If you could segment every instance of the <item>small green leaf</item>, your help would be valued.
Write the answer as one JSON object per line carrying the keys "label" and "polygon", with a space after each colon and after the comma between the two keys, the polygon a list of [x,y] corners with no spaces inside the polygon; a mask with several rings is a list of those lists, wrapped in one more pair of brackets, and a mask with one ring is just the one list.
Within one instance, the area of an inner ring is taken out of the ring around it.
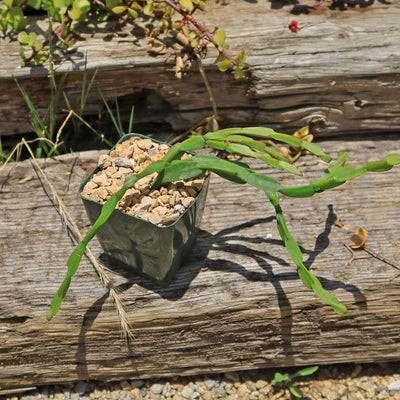
{"label": "small green leaf", "polygon": [[150,16],[152,14],[154,7],[154,3],[151,1],[149,1],[143,9],[143,13],[148,16]]}
{"label": "small green leaf", "polygon": [[[32,47],[34,51],[38,52],[43,48],[43,44],[40,42],[35,42]],[[46,57],[47,59],[47,56]]]}
{"label": "small green leaf", "polygon": [[201,38],[197,37],[191,41],[191,47],[193,47],[194,48],[198,46],[200,42],[200,39]]}
{"label": "small green leaf", "polygon": [[82,15],[81,9],[74,7],[72,9],[68,11],[68,13],[69,17],[73,20],[79,20],[79,19]]}
{"label": "small green leaf", "polygon": [[308,367],[300,370],[293,375],[293,377],[302,376],[302,377],[305,376],[311,375],[316,372],[319,368],[318,366],[314,366],[312,367]]}
{"label": "small green leaf", "polygon": [[64,0],[53,0],[53,4],[55,8],[60,9],[66,7],[66,4]]}
{"label": "small green leaf", "polygon": [[179,3],[181,7],[185,10],[192,11],[194,6],[191,0],[179,0]]}
{"label": "small green leaf", "polygon": [[245,62],[246,58],[246,54],[245,54],[244,50],[242,51],[237,55],[235,59],[236,59],[237,64],[241,64]]}
{"label": "small green leaf", "polygon": [[243,70],[237,67],[234,67],[234,78],[236,79],[240,79],[244,74]]}
{"label": "small green leaf", "polygon": [[125,12],[128,8],[127,6],[117,6],[113,8],[112,7],[112,11],[116,14],[121,14]]}
{"label": "small green leaf", "polygon": [[314,143],[304,140],[301,142],[301,146],[313,154],[318,156],[325,162],[329,162],[332,160],[331,157],[324,153],[320,147]]}
{"label": "small green leaf", "polygon": [[80,9],[81,11],[81,13],[85,13],[89,11],[91,6],[90,2],[87,0],[75,0],[73,4],[73,7],[76,7]]}
{"label": "small green leaf", "polygon": [[137,11],[132,8],[128,8],[128,11],[131,17],[135,19],[136,17],[137,19],[138,15]]}
{"label": "small green leaf", "polygon": [[24,31],[22,31],[18,34],[17,39],[21,44],[27,45],[29,42],[29,38],[26,32]]}
{"label": "small green leaf", "polygon": [[212,36],[217,45],[222,46],[223,46],[224,42],[225,42],[226,36],[225,32],[223,30],[219,30]]}
{"label": "small green leaf", "polygon": [[9,10],[10,20],[12,23],[13,28],[20,31],[24,29],[25,29],[27,23],[24,17],[22,9],[19,7],[14,7]]}
{"label": "small green leaf", "polygon": [[28,5],[33,8],[37,10],[39,10],[41,5],[41,0],[28,0]]}
{"label": "small green leaf", "polygon": [[29,40],[28,45],[31,47],[33,47],[36,37],[36,34],[34,32],[30,32],[32,33],[29,33],[28,38]]}
{"label": "small green leaf", "polygon": [[231,61],[230,61],[226,59],[225,60],[219,63],[218,66],[218,67],[221,72],[225,72],[226,71],[230,68],[231,64]]}
{"label": "small green leaf", "polygon": [[120,0],[106,0],[106,5],[109,9],[113,9],[115,7],[120,5]]}
{"label": "small green leaf", "polygon": [[138,3],[134,2],[135,3],[130,4],[130,8],[137,10],[142,10],[142,8]]}
{"label": "small green leaf", "polygon": [[217,64],[225,60],[226,60],[226,58],[224,54],[222,53],[220,53],[214,62],[214,64]]}
{"label": "small green leaf", "polygon": [[274,375],[274,379],[271,382],[271,383],[273,386],[277,386],[284,382],[288,381],[290,379],[289,374],[281,374],[280,372],[276,372]]}
{"label": "small green leaf", "polygon": [[290,384],[289,389],[290,393],[295,397],[298,398],[302,398],[303,396],[301,391],[298,387],[291,385]]}

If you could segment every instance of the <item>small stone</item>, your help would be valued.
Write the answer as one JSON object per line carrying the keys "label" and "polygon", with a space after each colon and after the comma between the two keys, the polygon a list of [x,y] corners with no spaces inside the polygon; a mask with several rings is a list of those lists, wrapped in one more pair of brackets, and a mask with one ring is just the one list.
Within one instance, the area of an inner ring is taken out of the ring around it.
{"label": "small stone", "polygon": [[133,400],[142,400],[143,398],[142,393],[141,395],[141,390],[138,388],[134,388],[131,392]]}
{"label": "small stone", "polygon": [[131,159],[135,148],[133,145],[130,145],[131,142],[129,141],[127,141],[127,146],[122,151],[121,149],[120,155],[122,158],[126,158]]}
{"label": "small stone", "polygon": [[182,389],[181,394],[185,399],[189,399],[190,400],[194,399],[194,392],[192,388],[189,386],[187,385]]}
{"label": "small stone", "polygon": [[391,392],[395,393],[399,393],[400,391],[400,380],[395,380],[388,385],[387,389]]}
{"label": "small stone", "polygon": [[146,196],[144,196],[141,200],[140,204],[135,208],[135,212],[139,214],[142,212],[146,211],[152,204],[152,199]]}
{"label": "small stone", "polygon": [[111,159],[115,159],[119,157],[120,154],[118,150],[116,149],[115,149],[111,151],[110,154]]}
{"label": "small stone", "polygon": [[133,159],[129,158],[122,157],[118,157],[118,158],[114,160],[114,164],[117,168],[118,167],[130,168],[135,166],[135,162]]}
{"label": "small stone", "polygon": [[195,179],[197,180],[190,181],[190,186],[193,188],[198,192],[200,192],[202,188],[204,183],[204,179]]}
{"label": "small stone", "polygon": [[109,179],[105,173],[106,172],[100,172],[96,174],[95,174],[92,179],[94,183],[95,183],[100,186],[108,186],[109,184]]}
{"label": "small stone", "polygon": [[242,396],[249,393],[251,391],[248,388],[246,384],[240,384],[238,388],[237,387],[237,391],[240,397],[241,396]]}
{"label": "small stone", "polygon": [[97,194],[101,199],[106,200],[108,196],[108,192],[106,188],[104,187],[99,187],[96,191]]}
{"label": "small stone", "polygon": [[165,216],[165,217],[162,218],[162,224],[167,226],[171,224],[180,216],[176,213]]}
{"label": "small stone", "polygon": [[114,174],[118,172],[118,168],[114,166],[111,166],[107,168],[106,167],[105,172],[108,177],[112,177]]}
{"label": "small stone", "polygon": [[161,153],[157,153],[152,155],[151,156],[151,161],[153,162],[158,161],[162,159],[163,159],[165,154]]}
{"label": "small stone", "polygon": [[105,169],[111,166],[112,164],[112,160],[110,156],[108,155],[100,155],[98,163],[98,167],[101,169]]}
{"label": "small stone", "polygon": [[169,204],[170,196],[168,195],[162,195],[158,197],[158,203],[161,205]]}
{"label": "small stone", "polygon": [[124,176],[128,176],[126,175],[132,174],[132,170],[129,168],[123,167],[119,167],[119,172]]}
{"label": "small stone", "polygon": [[181,201],[182,205],[186,208],[188,208],[190,205],[194,200],[194,198],[192,197],[188,197],[181,199]]}
{"label": "small stone", "polygon": [[388,392],[386,390],[382,390],[377,396],[377,399],[379,400],[383,400],[388,398],[389,396]]}
{"label": "small stone", "polygon": [[160,151],[164,151],[165,152],[169,150],[171,148],[166,144],[163,143],[159,145],[159,149]]}
{"label": "small stone", "polygon": [[150,388],[151,393],[154,394],[160,395],[162,393],[164,386],[165,385],[158,383],[154,383]]}
{"label": "small stone", "polygon": [[180,204],[176,204],[178,205],[175,205],[173,209],[174,209],[174,211],[180,214],[181,214],[186,210],[184,206]]}
{"label": "small stone", "polygon": [[255,384],[257,389],[261,389],[265,387],[268,383],[267,381],[260,379],[258,380],[257,380]]}
{"label": "small stone", "polygon": [[193,188],[189,186],[187,186],[186,185],[185,190],[189,196],[194,197],[198,196],[197,195],[197,191]]}
{"label": "small stone", "polygon": [[151,190],[148,195],[150,195],[148,196],[154,199],[160,197],[160,191],[158,190]]}
{"label": "small stone", "polygon": [[94,183],[96,182],[90,181],[85,185],[84,191],[98,188],[98,184]]}
{"label": "small stone", "polygon": [[268,385],[264,386],[264,387],[260,389],[260,394],[262,394],[264,396],[268,396],[270,393],[270,389]]}
{"label": "small stone", "polygon": [[164,386],[162,393],[163,396],[167,398],[170,397],[174,396],[176,392],[176,390],[172,388],[170,383],[168,381]]}
{"label": "small stone", "polygon": [[140,141],[139,140],[138,145],[137,143],[138,147],[144,150],[146,150],[150,149],[153,145],[153,143],[151,139],[144,139]]}
{"label": "small stone", "polygon": [[206,379],[205,378],[204,383],[206,386],[207,390],[211,390],[213,388],[218,386],[218,382],[212,379]]}
{"label": "small stone", "polygon": [[214,398],[213,399],[213,394],[210,392],[205,392],[202,397],[203,400],[213,400]]}
{"label": "small stone", "polygon": [[149,222],[155,225],[157,225],[161,224],[163,220],[159,215],[153,214],[149,214],[148,219]]}

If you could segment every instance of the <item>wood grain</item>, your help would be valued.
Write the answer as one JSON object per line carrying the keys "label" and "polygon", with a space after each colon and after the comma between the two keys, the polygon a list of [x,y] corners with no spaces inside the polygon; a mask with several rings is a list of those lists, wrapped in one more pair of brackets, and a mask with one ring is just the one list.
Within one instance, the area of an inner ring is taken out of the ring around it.
{"label": "wood grain", "polygon": [[[244,125],[266,125],[289,132],[309,123],[316,136],[344,134],[370,134],[378,131],[395,132],[400,129],[400,33],[398,27],[400,4],[397,0],[386,3],[375,1],[369,7],[349,9],[345,11],[329,9],[321,4],[307,15],[292,16],[289,6],[273,9],[269,1],[249,2],[230,0],[228,2],[208,3],[206,12],[198,17],[211,29],[216,25],[225,30],[233,54],[246,50],[248,67],[245,78],[236,82],[231,75],[218,72],[213,62],[216,53],[211,48],[204,62],[219,110],[221,126]],[[136,126],[146,128],[150,124],[166,131],[180,131],[191,127],[212,113],[207,93],[195,62],[190,63],[182,81],[174,77],[174,52],[177,46],[170,38],[163,39],[169,50],[167,54],[158,56],[149,55],[142,23],[134,26],[128,26],[118,35],[110,33],[110,27],[89,25],[70,54],[56,57],[56,70],[59,75],[69,69],[65,90],[73,104],[78,104],[81,89],[85,55],[87,55],[89,72],[99,69],[85,112],[86,117],[95,116],[105,109],[98,92],[100,88],[107,100],[112,101],[118,97],[123,112],[128,115],[133,104],[136,109]],[[0,38],[0,46],[5,49],[0,60],[0,134],[7,135],[31,131],[27,109],[13,79],[15,76],[32,97],[39,110],[44,113],[49,105],[48,67],[20,68],[19,46],[16,40]],[[290,20],[296,18],[303,29],[296,33],[291,32],[287,27]],[[35,18],[33,25],[39,32],[45,28],[44,22]]]}
{"label": "wood grain", "polygon": [[[262,192],[256,189],[228,183],[213,175],[197,244],[170,285],[162,288],[141,277],[130,275],[114,266],[111,273],[126,306],[135,337],[129,344],[122,337],[115,308],[88,259],[84,258],[59,314],[50,322],[46,320],[51,300],[66,273],[66,261],[73,247],[73,241],[56,208],[48,188],[29,161],[6,165],[0,176],[0,328],[0,389],[90,379],[103,381],[139,377],[144,378],[311,364],[400,360],[399,275],[395,269],[360,250],[349,267],[350,254],[343,243],[351,244],[348,234],[361,226],[369,231],[368,245],[385,256],[399,262],[400,232],[400,167],[385,173],[362,176],[350,183],[307,199],[283,199],[282,204],[290,229],[303,249],[306,264],[320,279],[324,287],[336,295],[348,308],[347,315],[339,316],[302,285],[279,237],[270,206]],[[77,188],[88,172],[77,161],[95,163],[98,152],[66,155],[55,160],[41,160],[40,164],[83,233],[90,228]],[[399,135],[375,137],[371,140],[326,140],[319,144],[335,158],[339,150],[345,150],[359,164],[366,163],[388,154],[400,152]],[[310,180],[321,173],[324,165],[307,155],[297,164]],[[270,172],[285,185],[296,185],[300,182],[286,173]],[[95,255],[107,264],[97,240],[93,240],[91,247]],[[341,229],[333,223],[338,218],[346,227]],[[21,179],[34,175],[33,179],[20,183]],[[255,163],[254,168],[265,171],[261,165]]]}

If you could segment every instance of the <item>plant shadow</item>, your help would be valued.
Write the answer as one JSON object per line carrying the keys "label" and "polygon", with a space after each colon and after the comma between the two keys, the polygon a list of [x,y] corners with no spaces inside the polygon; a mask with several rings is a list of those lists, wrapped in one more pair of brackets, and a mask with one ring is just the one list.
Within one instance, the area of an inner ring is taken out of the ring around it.
{"label": "plant shadow", "polygon": [[[171,283],[167,286],[160,286],[149,279],[136,275],[120,267],[110,264],[103,253],[100,258],[103,263],[114,272],[122,276],[127,281],[116,287],[117,292],[122,293],[137,285],[158,294],[162,298],[171,301],[176,301],[182,298],[193,281],[202,269],[206,269],[225,273],[236,273],[241,275],[250,282],[270,281],[275,291],[281,315],[279,323],[283,350],[288,360],[293,356],[292,342],[293,310],[289,299],[283,287],[281,282],[300,280],[296,271],[275,273],[271,264],[278,264],[282,266],[290,266],[286,260],[265,250],[270,245],[280,246],[284,248],[283,240],[264,237],[252,237],[241,232],[256,225],[273,223],[276,217],[272,216],[267,218],[254,219],[250,221],[224,229],[215,234],[203,230],[199,230],[196,244]],[[82,378],[88,374],[84,367],[85,349],[85,333],[89,330],[100,311],[108,296],[106,295],[96,301],[85,314],[79,338],[79,343],[77,355],[77,371]],[[323,230],[317,237],[313,250],[300,249],[307,257],[305,264],[309,269],[321,253],[329,247],[329,235],[336,219],[332,205],[330,205]],[[341,281],[322,278],[317,276],[324,288],[331,292],[340,288],[349,292],[354,296],[356,306],[362,309],[366,309],[366,299],[358,287]],[[237,262],[226,259],[211,259],[209,255],[210,251],[217,251],[234,255],[244,255],[253,259],[263,271],[250,271]],[[263,250],[255,250],[251,245],[263,245]],[[306,312],[318,306],[307,306]]]}
{"label": "plant shadow", "polygon": [[[274,273],[270,263],[286,266],[292,265],[283,258],[272,254],[265,250],[269,245],[281,246],[286,251],[283,240],[264,237],[254,237],[239,233],[260,224],[269,224],[276,220],[272,217],[254,219],[250,221],[224,229],[214,234],[204,230],[199,230],[197,234],[197,240],[191,252],[186,258],[172,281],[166,286],[161,286],[147,278],[132,273],[132,272],[110,263],[104,253],[100,256],[100,260],[110,269],[123,277],[127,281],[116,288],[121,292],[125,291],[134,285],[138,285],[157,294],[161,297],[170,301],[176,301],[183,297],[192,282],[202,269],[209,269],[214,271],[233,272],[240,274],[249,281],[269,281],[275,285],[282,281],[299,280],[296,270],[292,272]],[[323,231],[316,236],[315,246],[312,250],[301,248],[302,253],[307,257],[303,264],[310,269],[318,256],[329,247],[330,242],[329,237],[333,225],[337,217],[333,210],[333,206],[329,205]],[[253,259],[265,271],[261,272],[248,270],[239,263],[226,259],[211,259],[209,255],[210,251],[214,251],[237,255],[244,255]],[[333,290],[341,288],[352,293],[357,303],[365,299],[359,289],[353,285],[347,285],[340,281],[318,277],[328,290]],[[256,250],[250,245],[265,245],[262,250]],[[282,289],[276,289],[277,293],[281,293]]]}

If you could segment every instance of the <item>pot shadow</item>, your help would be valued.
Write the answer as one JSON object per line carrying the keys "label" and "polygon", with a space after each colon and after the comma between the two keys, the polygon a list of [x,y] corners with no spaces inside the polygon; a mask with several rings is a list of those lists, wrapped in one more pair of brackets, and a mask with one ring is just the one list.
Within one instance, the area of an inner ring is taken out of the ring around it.
{"label": "pot shadow", "polygon": [[[293,311],[288,297],[282,285],[283,281],[293,281],[299,279],[296,271],[275,273],[271,264],[290,265],[286,260],[265,250],[256,250],[249,247],[253,244],[264,245],[276,245],[284,247],[283,241],[264,237],[250,237],[240,232],[256,225],[272,223],[276,217],[272,217],[256,219],[224,229],[214,235],[204,230],[199,230],[196,244],[171,283],[167,286],[161,286],[144,277],[134,275],[129,271],[110,264],[103,253],[100,258],[110,269],[124,277],[125,282],[116,287],[119,294],[137,285],[154,292],[163,298],[170,301],[177,301],[185,294],[189,286],[201,270],[206,268],[215,271],[240,274],[250,282],[269,281],[275,290],[280,311],[280,334],[282,342],[282,348],[286,358],[290,361],[293,357],[292,341]],[[77,365],[76,370],[80,379],[88,379],[86,360],[85,333],[91,328],[109,294],[105,294],[88,309],[84,316],[76,355]],[[323,231],[319,234],[312,250],[301,249],[306,256],[305,265],[310,269],[316,259],[330,245],[329,237],[336,218],[332,205],[330,204]],[[317,276],[324,288],[331,292],[341,288],[351,293],[354,297],[356,306],[362,309],[367,309],[366,298],[356,286],[338,281]],[[238,263],[227,259],[212,259],[208,257],[211,250],[238,255],[245,255],[253,259],[263,271],[250,271]],[[307,313],[318,307],[317,305],[311,305],[302,311]]]}

